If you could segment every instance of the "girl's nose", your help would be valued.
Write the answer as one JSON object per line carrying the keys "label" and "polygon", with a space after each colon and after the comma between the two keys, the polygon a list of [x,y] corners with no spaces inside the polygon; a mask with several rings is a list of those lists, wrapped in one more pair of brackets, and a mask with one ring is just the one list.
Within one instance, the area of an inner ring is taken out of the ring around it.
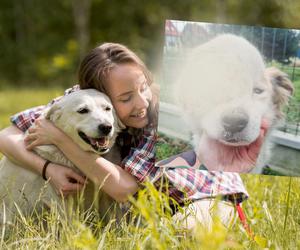
{"label": "girl's nose", "polygon": [[148,108],[149,104],[149,97],[147,95],[141,94],[140,94],[137,99],[137,101],[136,105],[137,109],[141,109]]}

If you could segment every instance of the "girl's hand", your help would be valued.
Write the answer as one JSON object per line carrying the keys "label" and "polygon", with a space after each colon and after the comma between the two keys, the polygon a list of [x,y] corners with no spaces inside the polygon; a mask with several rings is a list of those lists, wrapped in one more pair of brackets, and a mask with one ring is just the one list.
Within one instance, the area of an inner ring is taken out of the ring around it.
{"label": "girl's hand", "polygon": [[74,194],[82,189],[87,182],[86,178],[80,175],[70,168],[60,165],[51,162],[48,166],[46,170],[46,176],[47,178],[58,195],[63,195],[61,196],[65,197],[71,194]]}
{"label": "girl's hand", "polygon": [[261,123],[260,133],[257,139],[249,145],[235,147],[224,145],[215,140],[208,140],[200,145],[201,149],[200,151],[206,153],[198,154],[199,159],[205,166],[209,171],[222,171],[243,173],[250,172],[255,166],[261,150],[264,141],[267,133],[270,126],[267,121],[268,120],[263,119]]}
{"label": "girl's hand", "polygon": [[35,121],[35,126],[28,129],[28,134],[24,139],[27,151],[28,150],[32,150],[35,146],[51,144],[56,144],[56,142],[64,136],[64,133],[58,128],[50,121],[45,119],[46,118],[40,118]]}
{"label": "girl's hand", "polygon": [[250,144],[249,146],[241,147],[237,150],[231,159],[232,161],[228,169],[231,169],[228,171],[241,172],[250,172],[256,164],[262,146],[266,135],[270,125],[269,124],[266,120],[263,120],[261,124],[260,133],[259,137],[258,138],[255,142]]}

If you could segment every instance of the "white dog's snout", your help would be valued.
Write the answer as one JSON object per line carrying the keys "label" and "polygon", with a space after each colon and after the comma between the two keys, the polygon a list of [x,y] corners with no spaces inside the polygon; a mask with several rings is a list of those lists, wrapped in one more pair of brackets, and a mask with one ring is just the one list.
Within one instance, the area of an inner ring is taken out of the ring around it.
{"label": "white dog's snout", "polygon": [[98,125],[98,129],[100,133],[106,136],[110,134],[113,128],[111,124],[107,123],[103,124]]}
{"label": "white dog's snout", "polygon": [[234,110],[234,111],[226,113],[222,118],[222,124],[225,131],[232,133],[237,133],[242,131],[247,125],[249,121],[249,117],[248,115],[245,111],[241,110]]}

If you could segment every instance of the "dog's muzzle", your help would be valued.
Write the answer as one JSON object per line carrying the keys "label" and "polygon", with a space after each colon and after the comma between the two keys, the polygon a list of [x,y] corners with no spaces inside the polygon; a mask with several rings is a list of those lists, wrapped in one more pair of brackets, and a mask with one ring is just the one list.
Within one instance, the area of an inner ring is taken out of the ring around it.
{"label": "dog's muzzle", "polygon": [[247,126],[249,121],[249,117],[244,111],[240,110],[233,110],[231,113],[227,114],[222,117],[222,125],[224,130],[223,134],[223,138],[225,142],[232,143],[238,143],[241,141],[240,136],[242,132],[246,127]]}
{"label": "dog's muzzle", "polygon": [[95,151],[100,153],[103,154],[109,151],[109,146],[110,140],[108,136],[101,136],[97,138],[93,138],[86,135],[84,132],[80,131],[79,130],[78,134],[83,141],[84,141],[92,147]]}

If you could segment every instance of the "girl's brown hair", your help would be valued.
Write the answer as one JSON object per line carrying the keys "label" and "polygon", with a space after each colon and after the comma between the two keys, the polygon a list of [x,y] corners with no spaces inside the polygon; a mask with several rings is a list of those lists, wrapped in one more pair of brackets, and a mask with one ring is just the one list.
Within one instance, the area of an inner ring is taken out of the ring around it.
{"label": "girl's brown hair", "polygon": [[81,89],[94,88],[100,91],[105,93],[104,83],[107,79],[109,73],[111,69],[118,65],[127,63],[131,63],[136,65],[141,68],[141,69],[145,75],[148,84],[151,85],[153,81],[151,74],[145,65],[139,57],[133,52],[125,46],[117,43],[105,43],[90,51],[80,64],[78,75],[79,83]]}
{"label": "girl's brown hair", "polygon": [[151,74],[141,59],[132,51],[125,46],[117,43],[103,43],[103,44],[95,48],[88,53],[83,60],[80,65],[78,73],[79,86],[82,89],[94,88],[106,94],[105,86],[110,70],[111,70],[118,65],[120,65],[128,63],[137,65],[143,72],[146,78],[148,86],[151,86],[151,90],[153,95],[149,108],[149,118],[150,122],[155,129],[157,127],[158,113],[158,94],[159,90],[157,85],[153,84],[153,79]]}

